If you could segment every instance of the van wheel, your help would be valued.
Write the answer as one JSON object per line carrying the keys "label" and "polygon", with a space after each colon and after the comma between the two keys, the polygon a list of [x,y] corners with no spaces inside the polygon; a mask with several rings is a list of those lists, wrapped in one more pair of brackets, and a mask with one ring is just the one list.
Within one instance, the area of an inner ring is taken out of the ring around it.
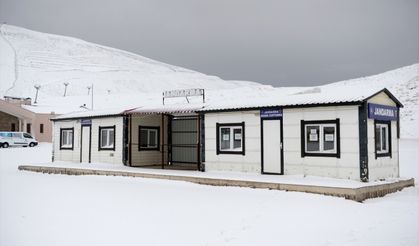
{"label": "van wheel", "polygon": [[29,146],[30,147],[34,147],[36,145],[34,143],[30,143]]}
{"label": "van wheel", "polygon": [[8,148],[9,146],[10,145],[6,142],[7,143],[3,143],[3,148]]}

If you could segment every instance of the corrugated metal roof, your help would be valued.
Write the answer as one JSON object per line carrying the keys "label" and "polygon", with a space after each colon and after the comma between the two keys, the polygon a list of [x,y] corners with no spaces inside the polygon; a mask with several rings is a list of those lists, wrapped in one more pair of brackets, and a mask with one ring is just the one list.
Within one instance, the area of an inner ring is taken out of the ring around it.
{"label": "corrugated metal roof", "polygon": [[312,88],[304,92],[288,95],[270,95],[270,96],[251,101],[245,99],[239,100],[233,100],[209,104],[205,106],[205,108],[199,111],[216,111],[225,110],[244,109],[257,108],[281,106],[285,107],[288,106],[321,105],[330,104],[339,104],[360,102],[382,90],[371,89],[369,90],[348,90],[348,88],[328,90],[322,89],[314,90]]}
{"label": "corrugated metal roof", "polygon": [[335,88],[311,88],[304,91],[293,94],[287,95],[283,93],[281,94],[277,92],[267,93],[264,97],[252,98],[244,98],[237,95],[225,98],[221,101],[214,101],[205,104],[201,103],[166,105],[151,105],[128,109],[124,108],[103,110],[76,112],[59,116],[53,119],[54,120],[81,118],[121,116],[131,114],[190,114],[198,112],[207,112],[214,111],[247,109],[282,106],[282,107],[293,106],[339,104],[362,102],[372,96],[382,91],[389,94],[398,105],[402,106],[400,102],[386,89],[379,90],[375,89],[365,89],[341,87]]}
{"label": "corrugated metal roof", "polygon": [[169,114],[167,113],[176,114],[183,114],[194,113],[204,108],[204,105],[200,104],[201,105],[193,104],[183,104],[179,105],[165,105],[157,106],[159,105],[151,106],[145,106],[125,111],[124,114]]}
{"label": "corrugated metal roof", "polygon": [[97,110],[79,111],[70,113],[58,116],[52,119],[53,120],[61,120],[68,119],[83,118],[102,117],[123,115],[124,110],[118,109],[108,109],[106,110]]}

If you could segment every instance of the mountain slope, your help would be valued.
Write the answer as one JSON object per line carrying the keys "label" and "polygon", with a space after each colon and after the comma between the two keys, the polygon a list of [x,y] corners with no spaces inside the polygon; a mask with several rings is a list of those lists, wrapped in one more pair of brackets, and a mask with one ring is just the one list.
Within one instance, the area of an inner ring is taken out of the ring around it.
{"label": "mountain slope", "polygon": [[[94,83],[95,93],[94,105],[96,109],[120,108],[124,109],[146,105],[161,103],[161,92],[165,90],[185,88],[206,88],[207,103],[228,103],[234,105],[246,102],[257,104],[258,100],[273,98],[273,100],[296,93],[304,93],[310,98],[310,94],[321,93],[329,94],[350,92],[356,90],[379,90],[386,87],[406,106],[401,110],[401,134],[403,138],[419,138],[419,64],[404,67],[376,75],[332,83],[315,87],[289,87],[275,88],[254,82],[234,81],[225,81],[217,77],[162,63],[129,52],[98,45],[73,38],[36,32],[22,28],[3,24],[0,29],[0,97],[7,96],[34,97],[35,93],[33,86],[37,83],[41,85],[37,106],[32,106],[31,110],[41,112],[49,112],[64,113],[80,110],[81,105],[91,106],[91,98],[87,94],[87,87]],[[62,97],[64,90],[63,82],[69,82],[67,97]]]}
{"label": "mountain slope", "polygon": [[190,70],[162,63],[128,52],[91,43],[78,39],[67,37],[36,32],[22,28],[3,24],[0,29],[0,92],[0,96],[33,96],[35,92],[33,85],[41,84],[40,97],[57,96],[62,95],[64,90],[63,82],[69,82],[68,95],[78,95],[87,94],[87,86],[94,84],[96,94],[136,92],[140,93],[159,92],[170,89],[191,88],[226,89],[241,86],[257,86],[261,84],[250,82],[234,82],[226,81],[214,76],[210,76]]}
{"label": "mountain slope", "polygon": [[419,138],[419,64],[414,64],[412,65],[389,71],[376,75],[354,79],[332,83],[321,87],[325,89],[340,88],[354,88],[358,90],[363,90],[372,88],[376,88],[378,90],[385,87],[391,91],[401,102],[405,106],[400,110],[401,126],[401,135],[405,138]]}

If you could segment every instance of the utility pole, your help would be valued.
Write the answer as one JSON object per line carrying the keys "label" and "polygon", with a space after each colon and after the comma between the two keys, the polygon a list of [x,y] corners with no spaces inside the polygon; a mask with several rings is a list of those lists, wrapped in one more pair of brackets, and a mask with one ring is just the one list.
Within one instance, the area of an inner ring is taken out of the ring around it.
{"label": "utility pole", "polygon": [[94,108],[93,100],[94,98],[94,88],[92,83],[91,88],[92,91],[91,96],[91,110],[95,109]]}
{"label": "utility pole", "polygon": [[34,85],[34,87],[36,90],[36,94],[34,104],[38,103],[37,102],[38,94],[38,92],[41,87],[40,85]]}
{"label": "utility pole", "polygon": [[90,95],[91,86],[87,86],[88,91],[88,95]]}
{"label": "utility pole", "polygon": [[65,97],[66,96],[67,86],[70,84],[67,82],[64,83],[65,88],[63,97]]}

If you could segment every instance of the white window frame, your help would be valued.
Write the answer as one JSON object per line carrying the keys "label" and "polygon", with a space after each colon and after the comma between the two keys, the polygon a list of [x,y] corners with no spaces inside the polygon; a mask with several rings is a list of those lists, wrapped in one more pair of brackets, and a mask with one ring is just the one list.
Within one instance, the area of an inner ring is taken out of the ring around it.
{"label": "white window frame", "polygon": [[[103,127],[99,127],[99,150],[114,150],[115,148],[115,126],[107,126]],[[103,132],[107,131],[105,142],[105,144],[103,144],[102,140]],[[113,137],[113,143],[111,143],[111,134]]]}
{"label": "white window frame", "polygon": [[74,128],[64,128],[60,129],[60,149],[73,149],[74,137]]}
{"label": "white window frame", "polygon": [[[380,130],[379,132],[380,136],[380,142],[379,144],[380,148],[378,149],[376,149],[378,155],[379,154],[388,154],[390,151],[389,141],[390,142],[389,128],[388,124],[384,123],[376,123],[375,126],[376,129],[378,127]],[[382,130],[385,129],[386,137],[384,141],[382,134],[383,132]],[[383,149],[383,144],[385,140],[385,143],[386,149]],[[375,143],[376,148],[377,148],[377,140],[376,138]],[[374,129],[375,132],[377,130],[375,129]]]}
{"label": "white window frame", "polygon": [[[337,154],[337,140],[338,142],[337,135],[337,124],[333,123],[328,123],[324,124],[318,123],[313,124],[309,123],[311,124],[305,124],[304,127],[305,136],[304,134],[305,148],[305,153],[335,154]],[[308,148],[308,127],[314,127],[319,127],[319,132],[318,136],[319,144],[319,150],[317,151],[309,151]],[[329,150],[324,150],[324,128],[326,127],[333,127],[334,129],[334,145],[333,149]]]}
{"label": "white window frame", "polygon": [[[143,126],[139,126],[139,150],[159,150],[159,128],[157,127]],[[141,138],[142,134],[140,133],[143,131],[147,132],[147,139],[146,146],[142,146]],[[151,138],[150,137],[150,132],[155,132],[155,145],[151,145],[150,142]]]}
{"label": "white window frame", "polygon": [[[217,154],[243,154],[244,156],[244,143],[245,139],[244,134],[244,123],[242,122],[243,123],[219,124],[217,127]],[[222,130],[225,129],[230,129],[229,138],[229,148],[227,149],[222,149],[222,145],[223,139]],[[241,133],[240,138],[240,147],[238,148],[234,148],[234,144],[235,138],[234,130],[238,130],[236,129],[240,129]]]}

